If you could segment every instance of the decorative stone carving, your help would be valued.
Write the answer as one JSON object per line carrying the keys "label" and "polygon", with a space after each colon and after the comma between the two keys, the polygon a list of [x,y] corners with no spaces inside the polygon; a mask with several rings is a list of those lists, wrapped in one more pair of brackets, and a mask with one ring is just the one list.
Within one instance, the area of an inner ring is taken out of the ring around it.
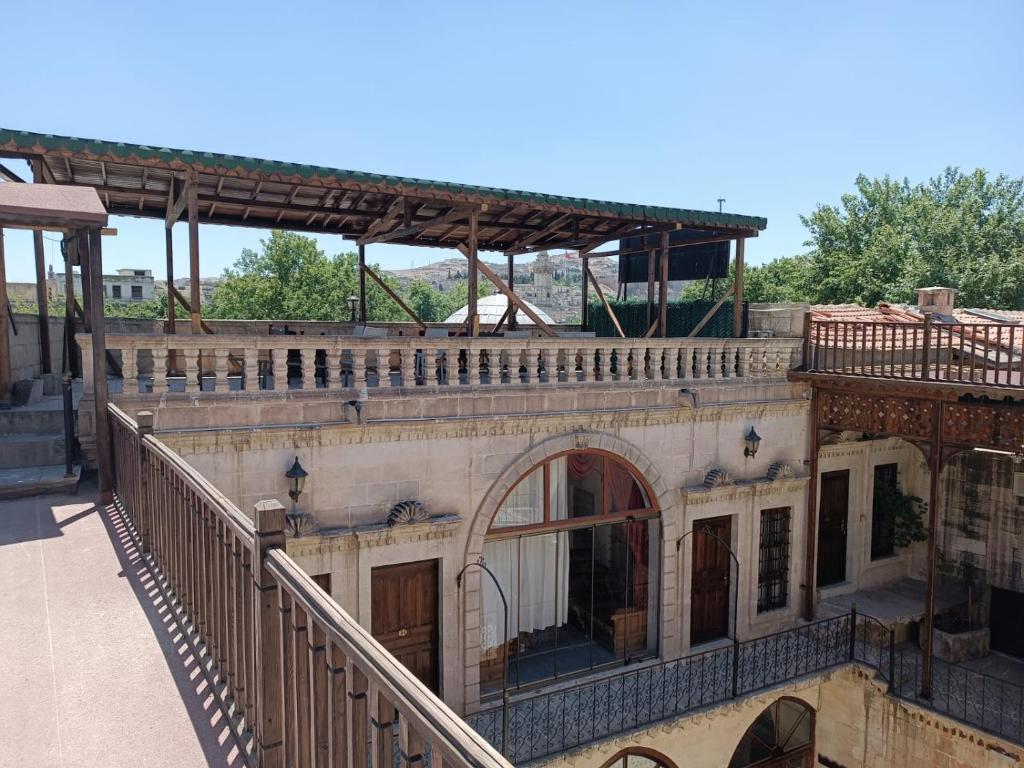
{"label": "decorative stone carving", "polygon": [[319,532],[319,525],[314,516],[308,512],[291,512],[286,514],[286,523],[285,532],[286,536],[293,538],[298,538],[315,534]]}
{"label": "decorative stone carving", "polygon": [[430,516],[425,505],[419,500],[403,500],[393,505],[389,511],[386,519],[386,523],[390,528],[400,524],[412,524],[427,521]]}
{"label": "decorative stone carving", "polygon": [[734,483],[732,475],[728,471],[718,468],[713,468],[706,473],[703,483],[706,488],[713,488],[731,485]]}
{"label": "decorative stone carving", "polygon": [[790,464],[782,462],[775,462],[770,465],[767,474],[767,478],[772,482],[783,479],[790,479],[794,477],[794,471]]}
{"label": "decorative stone carving", "polygon": [[590,446],[590,436],[586,434],[576,434],[574,437],[574,442],[576,450],[587,450]]}

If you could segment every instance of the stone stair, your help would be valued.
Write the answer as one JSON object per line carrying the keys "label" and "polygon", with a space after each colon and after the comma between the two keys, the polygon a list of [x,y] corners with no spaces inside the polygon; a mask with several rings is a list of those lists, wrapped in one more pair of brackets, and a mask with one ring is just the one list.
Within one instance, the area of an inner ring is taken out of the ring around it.
{"label": "stone stair", "polygon": [[0,411],[0,500],[49,493],[71,493],[76,490],[81,468],[74,466],[72,475],[66,477],[63,402],[61,395],[40,398],[30,404]]}

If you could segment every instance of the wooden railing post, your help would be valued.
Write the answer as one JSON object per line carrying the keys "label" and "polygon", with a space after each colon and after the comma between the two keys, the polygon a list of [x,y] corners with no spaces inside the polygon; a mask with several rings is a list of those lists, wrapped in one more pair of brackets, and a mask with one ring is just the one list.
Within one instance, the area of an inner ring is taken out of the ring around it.
{"label": "wooden railing post", "polygon": [[152,411],[144,410],[137,413],[136,417],[139,453],[138,458],[138,497],[135,501],[136,506],[135,521],[142,545],[142,553],[149,553],[151,549],[151,538],[152,524],[151,517],[153,513],[150,502],[149,473],[149,463],[148,452],[144,443],[145,436],[153,434],[154,417]]}
{"label": "wooden railing post", "polygon": [[812,320],[812,314],[809,310],[804,313],[803,330],[803,366],[804,370],[809,371],[814,369],[812,355],[811,342]]}
{"label": "wooden railing post", "polygon": [[258,721],[254,725],[258,765],[262,768],[282,768],[285,762],[283,736],[284,703],[282,681],[282,651],[279,624],[281,619],[277,583],[266,567],[266,554],[271,549],[285,547],[285,508],[279,501],[272,500],[255,503],[255,561],[253,571],[256,600],[255,630],[256,636],[256,699],[258,703]]}
{"label": "wooden railing post", "polygon": [[929,358],[933,317],[932,313],[924,313],[923,343],[922,358],[922,380],[927,380],[930,378],[929,367]]}

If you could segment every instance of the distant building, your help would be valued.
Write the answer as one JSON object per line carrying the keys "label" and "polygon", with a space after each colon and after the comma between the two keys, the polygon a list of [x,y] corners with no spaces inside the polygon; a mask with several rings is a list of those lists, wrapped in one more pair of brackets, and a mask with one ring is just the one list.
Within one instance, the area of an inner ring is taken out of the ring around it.
{"label": "distant building", "polygon": [[[124,302],[153,300],[154,296],[154,280],[151,269],[129,269],[118,269],[116,274],[103,276],[104,299]],[[50,296],[61,299],[65,296],[65,273],[54,273],[51,268],[48,278]],[[74,273],[73,277],[76,296],[81,296],[81,277],[79,273]]]}

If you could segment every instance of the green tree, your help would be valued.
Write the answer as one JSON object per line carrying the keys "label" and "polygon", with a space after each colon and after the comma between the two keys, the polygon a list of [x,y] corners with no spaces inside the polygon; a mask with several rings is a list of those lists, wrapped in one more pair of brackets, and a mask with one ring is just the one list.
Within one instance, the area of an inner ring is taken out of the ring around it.
{"label": "green tree", "polygon": [[[807,283],[809,275],[809,263],[808,256],[802,256],[781,257],[760,265],[746,266],[744,273],[744,299],[749,302],[778,303],[808,301],[812,291]],[[689,300],[702,298],[715,300],[724,288],[735,283],[735,263],[731,261],[727,275],[717,292],[709,296],[705,295],[705,281],[697,281],[685,287],[679,296],[680,300]]]}
{"label": "green tree", "polygon": [[[274,230],[268,239],[262,240],[260,252],[245,248],[232,268],[225,271],[223,282],[218,286],[203,316],[220,319],[349,320],[348,296],[358,294],[358,258],[353,252],[328,257],[318,248],[315,240],[299,234]],[[367,280],[367,320],[379,322],[407,319],[404,313],[380,287]],[[391,276],[383,275],[385,282],[398,293],[398,284]]]}
{"label": "green tree", "polygon": [[856,178],[857,193],[844,195],[839,206],[819,205],[810,215],[801,219],[810,232],[806,285],[809,300],[820,303],[854,302],[873,306],[880,301],[913,302],[916,288],[928,285],[949,285],[959,290],[957,303],[962,306],[1024,309],[1024,179],[1000,175],[991,179],[982,168],[967,174],[950,167],[943,174],[917,186],[906,180]]}

